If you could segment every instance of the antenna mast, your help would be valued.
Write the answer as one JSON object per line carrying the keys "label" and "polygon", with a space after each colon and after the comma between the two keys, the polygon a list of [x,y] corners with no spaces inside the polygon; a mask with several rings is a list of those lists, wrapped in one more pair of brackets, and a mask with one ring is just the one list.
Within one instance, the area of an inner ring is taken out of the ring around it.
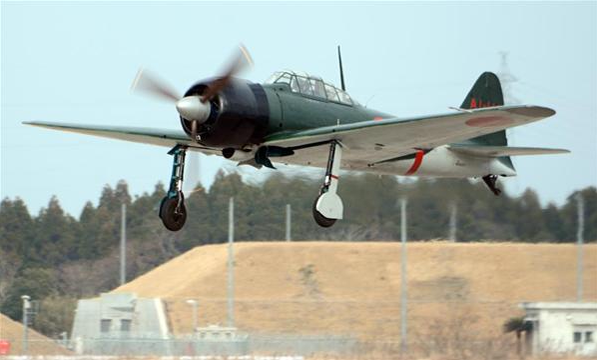
{"label": "antenna mast", "polygon": [[338,53],[339,67],[340,73],[341,87],[343,91],[346,91],[343,68],[342,61],[340,45],[337,48]]}

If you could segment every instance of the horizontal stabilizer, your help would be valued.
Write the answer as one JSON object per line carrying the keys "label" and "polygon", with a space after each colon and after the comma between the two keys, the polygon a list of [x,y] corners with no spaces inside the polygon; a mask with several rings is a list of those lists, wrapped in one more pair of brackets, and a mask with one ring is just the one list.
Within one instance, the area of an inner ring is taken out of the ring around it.
{"label": "horizontal stabilizer", "polygon": [[571,151],[564,149],[541,148],[525,147],[493,146],[480,146],[458,145],[451,145],[449,150],[456,152],[473,156],[490,157],[502,157],[509,156],[530,155],[557,154],[568,153]]}

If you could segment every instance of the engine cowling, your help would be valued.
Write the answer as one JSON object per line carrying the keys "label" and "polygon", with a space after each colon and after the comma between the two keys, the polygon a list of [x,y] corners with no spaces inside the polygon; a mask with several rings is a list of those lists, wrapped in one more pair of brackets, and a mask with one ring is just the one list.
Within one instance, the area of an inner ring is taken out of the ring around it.
{"label": "engine cowling", "polygon": [[[198,141],[201,145],[212,147],[240,149],[248,145],[257,145],[262,143],[267,131],[269,119],[269,107],[264,89],[259,85],[243,79],[233,78],[228,85],[210,100],[211,111],[208,120],[198,125]],[[201,81],[195,84],[186,92],[184,96],[202,95],[214,78]],[[181,123],[185,132],[191,137],[192,122],[180,116]]]}

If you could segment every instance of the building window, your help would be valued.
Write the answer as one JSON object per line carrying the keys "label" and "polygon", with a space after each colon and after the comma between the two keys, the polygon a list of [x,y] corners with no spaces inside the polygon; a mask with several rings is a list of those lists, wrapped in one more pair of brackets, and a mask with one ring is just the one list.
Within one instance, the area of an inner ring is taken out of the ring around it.
{"label": "building window", "polygon": [[581,343],[582,337],[582,333],[583,332],[575,331],[573,335],[573,339],[574,343]]}
{"label": "building window", "polygon": [[129,319],[121,319],[121,331],[127,331],[127,332],[131,330],[131,320]]}
{"label": "building window", "polygon": [[110,332],[111,328],[111,319],[101,319],[100,328],[100,332],[104,333],[109,332]]}
{"label": "building window", "polygon": [[585,343],[592,343],[594,341],[593,338],[593,332],[591,331],[586,331],[585,334]]}

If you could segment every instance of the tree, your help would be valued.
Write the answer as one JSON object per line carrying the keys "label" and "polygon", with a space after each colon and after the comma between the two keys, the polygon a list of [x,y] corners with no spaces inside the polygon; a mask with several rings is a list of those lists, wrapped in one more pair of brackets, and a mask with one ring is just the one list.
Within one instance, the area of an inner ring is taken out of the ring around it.
{"label": "tree", "polygon": [[32,245],[34,245],[27,250],[32,253],[31,257],[36,264],[48,264],[55,265],[62,262],[66,259],[71,259],[76,258],[76,254],[75,237],[78,224],[75,219],[65,213],[61,207],[57,198],[54,195],[50,200],[47,207],[42,209],[35,220],[35,230]]}
{"label": "tree", "polygon": [[21,257],[25,257],[31,244],[32,236],[32,230],[33,221],[26,206],[22,200],[18,197],[13,201],[7,198],[3,199],[0,205],[0,249],[4,250],[6,254],[15,255]]}
{"label": "tree", "polygon": [[539,224],[544,224],[543,215],[537,193],[531,189],[526,189],[517,202],[519,207],[518,211],[519,215],[525,214],[522,216],[518,216],[515,223],[518,239],[524,239],[534,241],[540,240],[538,232],[544,228],[536,225]]}
{"label": "tree", "polygon": [[550,202],[547,207],[543,210],[544,226],[549,233],[553,236],[551,240],[558,242],[562,242],[565,237],[565,233],[563,228],[562,217],[560,211],[556,205]]}
{"label": "tree", "polygon": [[68,297],[53,295],[46,297],[40,302],[39,311],[34,318],[33,327],[38,331],[54,339],[59,338],[61,333],[64,332],[70,333],[72,329],[72,325],[74,318],[74,312],[76,308],[76,299]]}
{"label": "tree", "polygon": [[504,333],[508,333],[513,332],[516,334],[517,342],[517,353],[519,356],[522,354],[521,341],[521,335],[523,332],[526,333],[532,331],[532,322],[525,321],[523,317],[515,317],[509,319],[504,323],[503,328]]}
{"label": "tree", "polygon": [[52,270],[39,268],[28,268],[23,270],[17,274],[13,283],[0,307],[1,312],[14,319],[17,320],[22,318],[22,301],[21,296],[26,295],[30,296],[32,300],[41,300],[57,292],[56,287],[56,280]]}

